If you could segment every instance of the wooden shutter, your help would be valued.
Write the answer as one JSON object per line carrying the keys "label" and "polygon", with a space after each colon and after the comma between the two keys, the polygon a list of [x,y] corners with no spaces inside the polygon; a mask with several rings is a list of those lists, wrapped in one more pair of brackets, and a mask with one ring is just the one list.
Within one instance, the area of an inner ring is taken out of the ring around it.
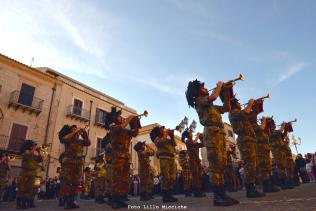
{"label": "wooden shutter", "polygon": [[99,118],[100,114],[100,109],[96,108],[95,122],[96,124],[101,122],[100,121],[99,119],[101,118]]}
{"label": "wooden shutter", "polygon": [[14,123],[12,127],[12,128],[9,141],[8,149],[9,151],[13,151],[18,152],[20,149],[21,144],[22,144],[26,137],[27,130],[27,126],[16,124]]}
{"label": "wooden shutter", "polygon": [[82,112],[82,108],[83,102],[77,99],[74,99],[73,112],[75,114],[81,116]]}
{"label": "wooden shutter", "polygon": [[31,106],[32,106],[33,96],[34,98],[35,87],[28,85],[23,83],[21,87],[20,93],[18,101],[19,103],[24,105]]}

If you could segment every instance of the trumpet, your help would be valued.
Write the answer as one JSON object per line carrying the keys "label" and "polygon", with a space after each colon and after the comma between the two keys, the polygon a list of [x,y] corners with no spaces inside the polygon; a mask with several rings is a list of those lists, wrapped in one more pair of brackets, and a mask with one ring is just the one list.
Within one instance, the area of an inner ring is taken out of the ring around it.
{"label": "trumpet", "polygon": [[10,161],[8,162],[13,161],[16,159],[16,156],[12,154],[7,154],[7,161]]}
{"label": "trumpet", "polygon": [[[244,79],[243,75],[241,74],[240,73],[238,77],[234,79],[224,83],[223,86],[228,86],[235,83],[236,81],[241,80],[243,81]],[[212,91],[216,89],[216,87],[210,90],[208,91]]]}
{"label": "trumpet", "polygon": [[[265,96],[261,97],[257,99],[255,99],[255,103],[254,104],[259,101],[269,98],[273,98],[272,97],[269,93]],[[242,105],[244,106],[249,105],[247,104],[249,103],[245,103],[245,104]]]}
{"label": "trumpet", "polygon": [[41,146],[36,148],[37,151],[40,152],[44,153],[46,155],[50,154],[48,152],[48,151],[50,144],[44,144]]}
{"label": "trumpet", "polygon": [[149,114],[147,110],[146,110],[142,113],[144,114],[140,114],[136,116],[140,118],[142,116],[148,117]]}
{"label": "trumpet", "polygon": [[[294,120],[287,122],[283,122],[286,124],[290,124],[298,121],[296,117]],[[277,126],[279,126],[283,125],[281,124],[279,125]]]}
{"label": "trumpet", "polygon": [[[263,117],[259,119],[257,119],[258,124],[259,123],[262,123],[264,117]],[[267,120],[272,119],[273,119],[273,115],[270,117],[266,117]]]}

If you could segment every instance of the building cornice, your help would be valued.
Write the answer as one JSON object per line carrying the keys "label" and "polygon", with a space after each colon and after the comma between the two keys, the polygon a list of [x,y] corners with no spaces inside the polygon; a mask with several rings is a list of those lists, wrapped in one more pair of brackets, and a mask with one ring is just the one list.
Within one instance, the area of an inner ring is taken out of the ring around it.
{"label": "building cornice", "polygon": [[[58,84],[58,85],[65,84],[82,92],[96,98],[106,102],[121,109],[133,114],[137,114],[136,110],[131,108],[127,106],[122,102],[112,97],[90,87],[80,82],[73,79],[47,67],[43,68],[34,68],[20,62],[11,58],[0,53],[0,61],[10,66],[16,67],[16,68],[27,71],[32,74],[37,75],[35,76],[45,77],[45,79],[49,80],[54,83],[54,82]],[[75,85],[79,85],[82,89],[77,86]],[[86,89],[90,91],[83,90]]]}
{"label": "building cornice", "polygon": [[8,65],[16,68],[21,70],[28,71],[28,73],[30,73],[37,76],[44,77],[44,79],[49,80],[53,83],[56,82],[56,78],[50,75],[44,73],[40,71],[35,68],[29,66],[18,61],[8,57],[0,53],[0,61]]}

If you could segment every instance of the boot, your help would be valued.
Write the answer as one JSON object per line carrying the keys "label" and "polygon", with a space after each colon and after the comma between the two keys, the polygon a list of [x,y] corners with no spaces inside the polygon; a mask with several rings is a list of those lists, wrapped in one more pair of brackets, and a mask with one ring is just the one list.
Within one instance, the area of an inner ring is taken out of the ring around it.
{"label": "boot", "polygon": [[233,204],[234,203],[230,200],[226,199],[221,196],[222,195],[221,193],[220,186],[213,186],[213,205],[216,206],[232,206]]}
{"label": "boot", "polygon": [[263,183],[263,192],[265,193],[276,192],[280,191],[280,189],[272,184],[270,181],[271,180],[264,180]]}
{"label": "boot", "polygon": [[74,196],[72,195],[70,196],[68,196],[64,198],[65,202],[64,203],[64,209],[75,209],[80,207],[74,202]]}
{"label": "boot", "polygon": [[107,205],[111,206],[112,204],[112,195],[110,193],[108,196]]}
{"label": "boot", "polygon": [[63,207],[65,203],[64,204],[64,199],[63,198],[59,198],[59,202],[58,206],[61,207]]}
{"label": "boot", "polygon": [[65,196],[64,199],[64,209],[72,209],[70,205],[70,203],[69,196]]}
{"label": "boot", "polygon": [[143,193],[140,193],[140,201],[148,201],[149,199],[149,198],[145,192],[141,192]]}
{"label": "boot", "polygon": [[206,193],[204,193],[199,189],[195,189],[194,193],[194,197],[198,197],[199,198],[207,196],[204,194]]}
{"label": "boot", "polygon": [[124,202],[127,201],[126,198],[126,196],[121,196],[123,197],[119,197],[118,200],[119,203],[122,208],[127,208],[128,206],[128,204]]}
{"label": "boot", "polygon": [[192,195],[190,191],[191,190],[185,190],[184,193],[185,193],[185,197],[191,197]]}
{"label": "boot", "polygon": [[163,203],[168,203],[177,201],[177,199],[171,196],[171,194],[169,190],[164,190],[163,193]]}
{"label": "boot", "polygon": [[95,202],[99,204],[101,204],[105,203],[104,198],[101,196],[98,197],[97,196]]}
{"label": "boot", "polygon": [[233,192],[233,186],[231,181],[227,181],[226,184],[226,185],[228,192]]}
{"label": "boot", "polygon": [[121,208],[121,206],[119,202],[119,197],[115,195],[112,195],[112,198],[111,203],[112,209],[117,209]]}
{"label": "boot", "polygon": [[154,199],[153,194],[151,193],[146,193],[149,199]]}
{"label": "boot", "polygon": [[120,200],[126,201],[130,201],[129,197],[128,199],[128,194],[124,195],[123,197],[119,197],[122,199]]}
{"label": "boot", "polygon": [[72,197],[71,196],[68,196],[64,197],[64,209],[75,209],[74,205],[73,207]]}
{"label": "boot", "polygon": [[230,200],[233,204],[238,204],[241,203],[237,200],[233,198],[226,194],[225,187],[223,186],[219,186],[219,193],[222,198],[226,200]]}
{"label": "boot", "polygon": [[289,188],[289,189],[293,189],[294,187],[294,181],[291,179],[287,179],[286,181]]}
{"label": "boot", "polygon": [[171,200],[172,202],[176,202],[179,200],[177,198],[173,197],[172,192],[172,190],[169,190],[168,192],[168,196]]}
{"label": "boot", "polygon": [[27,209],[27,199],[23,197],[23,199],[22,197],[20,202],[21,204],[21,209]]}
{"label": "boot", "polygon": [[252,183],[248,184],[246,184],[246,195],[248,198],[252,198],[261,197],[265,196],[265,194],[260,192],[257,190],[256,189],[254,184]]}
{"label": "boot", "polygon": [[34,199],[28,199],[28,208],[35,208],[36,206],[34,204]]}
{"label": "boot", "polygon": [[17,198],[16,210],[17,209],[22,209],[22,199],[21,198]]}
{"label": "boot", "polygon": [[71,197],[71,203],[74,208],[81,208],[79,206],[75,201],[75,196],[73,195],[71,195],[70,199]]}
{"label": "boot", "polygon": [[280,178],[280,186],[282,190],[288,189],[292,189],[294,187],[290,187],[288,184],[288,183],[285,178]]}

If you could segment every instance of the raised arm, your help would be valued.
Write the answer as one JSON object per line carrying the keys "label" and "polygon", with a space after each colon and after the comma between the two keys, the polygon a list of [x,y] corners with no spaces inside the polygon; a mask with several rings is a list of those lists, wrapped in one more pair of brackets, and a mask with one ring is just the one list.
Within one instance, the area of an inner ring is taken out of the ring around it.
{"label": "raised arm", "polygon": [[81,129],[77,129],[68,134],[63,137],[63,141],[66,143],[72,142],[73,139],[77,134],[80,130]]}
{"label": "raised arm", "polygon": [[223,83],[222,81],[218,81],[217,86],[210,96],[208,98],[209,101],[215,101],[218,97],[220,94],[223,84]]}
{"label": "raised arm", "polygon": [[135,115],[131,115],[129,116],[128,116],[124,123],[120,126],[122,126],[122,128],[126,128],[129,124],[132,119],[135,118]]}
{"label": "raised arm", "polygon": [[244,113],[248,114],[252,111],[252,107],[255,101],[254,99],[250,99],[248,102],[248,104],[247,106],[244,110],[243,109]]}

